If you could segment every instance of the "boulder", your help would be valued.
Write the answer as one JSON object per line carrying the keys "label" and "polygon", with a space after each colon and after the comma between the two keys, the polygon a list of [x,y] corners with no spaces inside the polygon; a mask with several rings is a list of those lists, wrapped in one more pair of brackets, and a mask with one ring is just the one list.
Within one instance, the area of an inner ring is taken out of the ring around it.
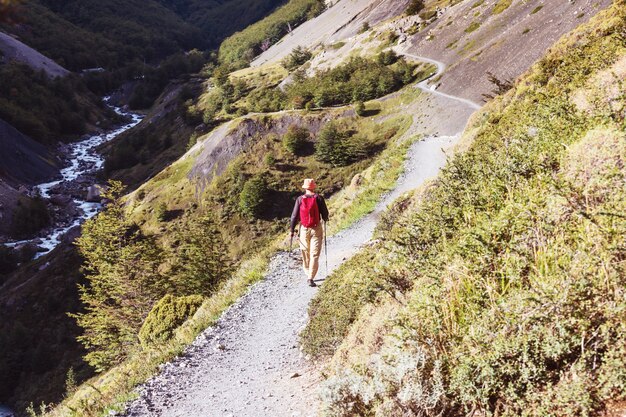
{"label": "boulder", "polygon": [[63,207],[69,205],[72,200],[72,199],[69,195],[53,194],[49,199],[50,202],[55,205]]}
{"label": "boulder", "polygon": [[101,188],[95,185],[92,185],[88,187],[87,192],[87,196],[85,201],[90,202],[100,202],[101,200]]}

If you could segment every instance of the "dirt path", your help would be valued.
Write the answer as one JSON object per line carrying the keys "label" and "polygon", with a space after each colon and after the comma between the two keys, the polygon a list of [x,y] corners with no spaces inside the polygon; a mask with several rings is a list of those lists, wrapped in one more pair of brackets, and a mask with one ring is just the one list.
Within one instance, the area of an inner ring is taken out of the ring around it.
{"label": "dirt path", "polygon": [[[252,287],[249,293],[227,310],[215,326],[204,331],[182,356],[164,366],[163,371],[140,388],[140,397],[128,406],[127,416],[165,416],[250,417],[315,416],[318,404],[316,386],[320,377],[310,362],[303,358],[298,347],[298,335],[306,323],[308,305],[316,290],[307,286],[295,254],[281,253],[273,258],[266,278]],[[417,187],[436,175],[447,160],[444,151],[456,142],[457,136],[429,137],[412,145],[409,150],[404,173],[398,181],[395,189],[383,198],[374,211],[346,230],[329,239],[328,273],[356,253],[363,244],[369,241],[380,216],[389,204],[403,193]],[[323,259],[318,284],[327,278]],[[425,81],[417,86],[423,90],[432,93]],[[438,62],[439,72],[446,68]],[[468,105],[463,99],[451,98]],[[469,112],[458,116],[466,118]]]}

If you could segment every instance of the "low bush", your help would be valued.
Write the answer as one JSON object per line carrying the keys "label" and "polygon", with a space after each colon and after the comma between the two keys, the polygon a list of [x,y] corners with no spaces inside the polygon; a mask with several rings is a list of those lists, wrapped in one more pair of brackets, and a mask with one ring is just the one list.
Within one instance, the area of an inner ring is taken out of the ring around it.
{"label": "low bush", "polygon": [[493,14],[499,14],[503,12],[511,6],[512,2],[512,0],[499,0],[494,7],[492,11]]}
{"label": "low bush", "polygon": [[179,327],[190,317],[196,312],[203,302],[203,297],[198,295],[175,297],[168,294],[159,300],[152,309],[146,318],[139,332],[138,336],[142,346],[146,348],[166,342],[172,338],[175,330]]}
{"label": "low bush", "polygon": [[364,304],[371,300],[372,281],[368,277],[368,271],[373,267],[372,254],[363,252],[357,255],[340,266],[325,282],[309,306],[309,322],[300,337],[306,352],[316,357],[332,355],[350,329],[350,325],[355,321]]}

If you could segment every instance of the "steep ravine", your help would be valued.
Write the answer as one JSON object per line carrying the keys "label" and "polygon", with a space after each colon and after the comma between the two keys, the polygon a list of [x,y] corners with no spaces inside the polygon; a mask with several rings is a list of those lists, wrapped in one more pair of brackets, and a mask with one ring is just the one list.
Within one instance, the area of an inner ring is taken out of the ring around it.
{"label": "steep ravine", "polygon": [[[116,113],[127,118],[129,122],[111,131],[97,134],[80,141],[65,146],[63,153],[67,156],[66,166],[60,170],[60,178],[34,186],[33,191],[41,195],[55,206],[59,206],[61,210],[66,211],[61,219],[55,219],[55,224],[43,231],[41,236],[32,239],[5,243],[7,247],[14,247],[27,244],[34,244],[38,249],[36,257],[42,256],[54,249],[61,241],[62,237],[70,230],[97,214],[101,206],[96,195],[89,200],[87,189],[94,184],[96,172],[101,169],[104,163],[104,159],[97,150],[100,146],[139,124],[143,117],[136,113],[132,113],[115,106],[110,106]],[[108,105],[108,96],[103,99]]]}
{"label": "steep ravine", "polygon": [[[316,414],[318,402],[316,390],[320,377],[313,364],[302,356],[298,347],[298,336],[307,321],[307,307],[316,290],[307,286],[299,263],[298,254],[281,252],[273,258],[265,279],[252,287],[249,293],[227,310],[215,326],[205,330],[185,352],[174,361],[163,366],[161,373],[139,388],[139,398],[130,404],[125,415],[130,417],[149,416],[197,416],[201,415],[242,417],[251,416],[312,416]],[[459,134],[450,136],[431,136],[415,143],[409,149],[404,172],[393,190],[382,199],[374,211],[349,228],[328,239],[328,258],[322,256],[318,283],[322,283],[326,276],[354,254],[370,240],[379,218],[389,204],[403,193],[416,188],[437,174],[446,162],[446,151],[458,140]],[[464,125],[477,105],[455,97],[433,93],[428,84],[424,82],[417,85],[422,90],[448,102],[451,108],[461,104],[466,108],[459,112],[450,112],[451,117],[464,119],[454,121],[454,125]],[[435,62],[438,66],[438,74],[446,68],[443,64]],[[443,125],[441,131],[447,131]]]}

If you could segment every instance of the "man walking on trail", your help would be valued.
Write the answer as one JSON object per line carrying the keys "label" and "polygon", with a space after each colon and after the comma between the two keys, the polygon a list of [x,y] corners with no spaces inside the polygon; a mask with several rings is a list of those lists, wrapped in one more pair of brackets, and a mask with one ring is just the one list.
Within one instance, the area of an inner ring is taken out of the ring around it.
{"label": "man walking on trail", "polygon": [[316,286],[314,279],[319,267],[319,259],[324,239],[324,233],[321,221],[327,222],[329,215],[327,207],[324,198],[314,192],[316,185],[314,179],[305,179],[302,186],[305,190],[305,194],[297,198],[291,217],[291,237],[295,236],[295,226],[300,223],[299,243],[302,255],[303,267],[308,279],[308,284],[312,287]]}

